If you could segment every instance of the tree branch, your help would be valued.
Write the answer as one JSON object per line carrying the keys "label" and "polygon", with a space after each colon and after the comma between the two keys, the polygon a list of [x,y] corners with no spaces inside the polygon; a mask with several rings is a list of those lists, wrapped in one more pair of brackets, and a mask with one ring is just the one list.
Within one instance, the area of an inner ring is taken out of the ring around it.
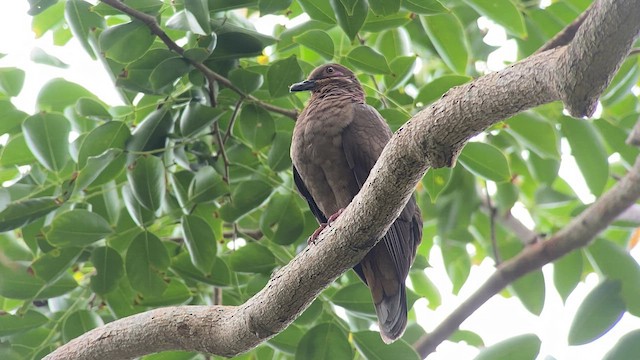
{"label": "tree branch", "polygon": [[162,29],[159,25],[155,17],[132,8],[118,0],[99,0],[104,3],[142,22],[148,26],[152,33],[158,36],[170,50],[175,52],[180,55],[188,62],[202,73],[207,79],[211,83],[215,81],[219,82],[238,94],[242,98],[246,99],[259,106],[269,111],[281,114],[294,120],[294,122],[297,118],[297,111],[289,109],[281,108],[258,99],[252,95],[245,93],[225,77],[211,70],[207,66],[200,62],[195,61],[184,56],[184,49],[174,42]]}
{"label": "tree branch", "polygon": [[[131,358],[154,352],[180,349],[227,356],[232,356],[249,350],[286,328],[313,300],[319,293],[343,273],[359,262],[387,230],[401,211],[428,167],[452,166],[464,145],[469,139],[498,121],[534,106],[562,99],[571,113],[579,116],[587,114],[626,56],[633,41],[640,30],[640,8],[635,0],[605,0],[593,7],[570,45],[539,53],[496,73],[489,74],[462,86],[452,89],[438,101],[416,115],[395,134],[383,152],[362,189],[336,221],[321,233],[315,244],[307,247],[288,264],[274,273],[268,284],[251,299],[239,306],[189,306],[162,308],[115,321],[87,333],[62,346],[45,358],[50,359],[98,359]],[[457,324],[510,281],[582,245],[582,241],[601,230],[640,195],[639,164],[600,201],[579,216],[566,228],[556,234],[553,240],[532,245],[515,259],[505,262],[482,288],[482,292],[466,302],[462,309],[456,310],[450,324]],[[423,349],[433,349],[454,330],[453,326],[440,327],[429,339],[420,341]]]}

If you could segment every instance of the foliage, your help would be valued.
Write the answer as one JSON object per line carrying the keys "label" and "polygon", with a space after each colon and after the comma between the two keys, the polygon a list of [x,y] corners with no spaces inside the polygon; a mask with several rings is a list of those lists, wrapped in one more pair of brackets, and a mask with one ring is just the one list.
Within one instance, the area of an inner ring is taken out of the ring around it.
{"label": "foliage", "polygon": [[[220,293],[223,305],[240,305],[265,285],[271,272],[299,252],[317,225],[305,202],[295,192],[290,173],[289,147],[293,123],[289,110],[302,108],[307,95],[289,94],[288,87],[325,61],[342,62],[358,71],[369,102],[380,110],[394,130],[449,89],[482,74],[493,48],[482,41],[485,32],[476,21],[482,16],[501,26],[518,45],[518,58],[526,57],[579,15],[590,3],[582,0],[560,0],[541,10],[538,3],[509,0],[367,0],[127,0],[122,3],[158,19],[168,39],[182,45],[184,53],[175,52],[143,23],[105,4],[94,5],[81,0],[30,1],[35,35],[50,33],[61,47],[73,37],[113,78],[125,105],[109,105],[81,86],[62,79],[52,80],[39,90],[36,114],[20,112],[10,100],[19,94],[26,74],[20,68],[0,68],[0,132],[8,138],[0,151],[0,231],[0,358],[40,358],[58,345],[104,323],[158,306],[214,303]],[[578,120],[563,116],[561,104],[555,103],[522,113],[487,131],[483,138],[468,145],[454,169],[430,171],[416,191],[425,219],[424,237],[411,276],[410,303],[424,297],[435,310],[440,304],[440,291],[423,275],[431,249],[441,250],[455,293],[466,283],[472,266],[492,254],[492,231],[502,260],[510,258],[523,248],[521,241],[499,223],[493,231],[489,216],[480,210],[484,188],[491,189],[498,214],[507,213],[517,201],[529,211],[539,233],[554,233],[585,207],[571,185],[557,175],[566,143],[590,192],[597,197],[606,192],[636,159],[638,150],[623,143],[640,112],[638,98],[631,92],[640,74],[637,57],[629,57],[602,99],[602,112],[596,120]],[[368,358],[386,358],[390,351],[369,328],[376,319],[368,292],[353,273],[347,273],[328,289],[286,331],[241,358]],[[610,228],[591,246],[554,263],[554,285],[565,300],[587,273],[598,272],[603,282],[583,301],[568,337],[571,345],[593,341],[611,328],[625,311],[639,317],[640,267],[628,253],[633,225],[620,222]],[[503,295],[519,297],[526,309],[539,316],[546,290],[541,270],[516,281]],[[497,358],[526,346],[528,359],[538,354],[541,339],[530,334],[504,341],[482,352],[479,358]],[[292,19],[306,13],[308,19],[293,27],[276,26],[272,35],[257,33],[251,21],[271,13]],[[418,357],[408,344],[424,334],[411,310],[409,330],[390,352],[408,359]],[[34,61],[61,66],[59,60],[39,50]],[[467,332],[451,339],[482,345],[477,335]],[[622,339],[612,353],[630,354],[634,347]],[[197,359],[197,354],[166,353],[166,359]],[[225,78],[214,83],[201,65]],[[338,317],[332,305],[346,309],[345,317]]]}

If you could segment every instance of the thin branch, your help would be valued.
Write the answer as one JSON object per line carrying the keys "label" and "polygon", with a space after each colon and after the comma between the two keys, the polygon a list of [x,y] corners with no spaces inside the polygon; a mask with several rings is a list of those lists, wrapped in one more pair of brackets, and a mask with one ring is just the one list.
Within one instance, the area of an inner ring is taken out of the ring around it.
{"label": "thin branch", "polygon": [[225,77],[211,70],[207,66],[200,62],[195,61],[184,56],[184,49],[178,45],[162,30],[155,17],[132,8],[126,5],[122,2],[118,0],[99,0],[106,4],[142,22],[149,27],[152,33],[158,36],[165,44],[169,49],[182,56],[188,62],[202,73],[207,79],[211,83],[216,81],[224,85],[238,94],[241,98],[245,98],[259,106],[269,111],[281,114],[294,120],[297,120],[297,111],[278,107],[274,105],[264,102],[249,94],[245,93]]}
{"label": "thin branch", "polygon": [[632,56],[640,54],[640,48],[636,48],[632,49],[629,53],[629,56]]}
{"label": "thin branch", "polygon": [[224,145],[229,138],[230,138],[232,130],[238,115],[240,106],[241,106],[243,99],[242,97],[236,102],[234,110],[231,116],[231,118],[223,139],[222,140],[222,144]]}
{"label": "thin branch", "polygon": [[531,271],[538,269],[578,248],[586,246],[620,214],[635,203],[640,196],[640,157],[629,173],[608,192],[556,234],[546,241],[537,243],[524,249],[519,255],[501,264],[496,272],[473,294],[456,309],[432,332],[417,341],[413,346],[423,358],[435,350],[438,344],[447,339],[460,325],[467,318],[489,299],[498,293],[510,283]]}
{"label": "thin branch", "polygon": [[225,150],[224,144],[224,140],[222,139],[221,132],[219,126],[219,122],[215,121],[213,125],[213,130],[218,148],[217,155],[222,158],[224,170],[223,181],[228,184],[229,182],[229,169],[230,163]]}
{"label": "thin branch", "polygon": [[494,260],[497,266],[502,262],[498,249],[496,238],[495,227],[495,220],[497,213],[497,209],[493,206],[486,181],[485,182],[485,191],[486,199],[485,199],[489,214],[490,226],[490,233],[491,243]]}

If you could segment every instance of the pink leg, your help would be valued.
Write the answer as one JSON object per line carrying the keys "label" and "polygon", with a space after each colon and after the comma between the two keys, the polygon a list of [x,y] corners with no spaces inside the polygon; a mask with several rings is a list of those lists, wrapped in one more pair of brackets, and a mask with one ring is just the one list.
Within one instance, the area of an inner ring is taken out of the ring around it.
{"label": "pink leg", "polygon": [[344,210],[344,208],[340,208],[337,212],[333,214],[328,218],[326,223],[321,223],[320,225],[308,239],[308,245],[315,244],[317,238],[320,234],[326,227],[330,226],[332,222],[336,220],[341,214]]}

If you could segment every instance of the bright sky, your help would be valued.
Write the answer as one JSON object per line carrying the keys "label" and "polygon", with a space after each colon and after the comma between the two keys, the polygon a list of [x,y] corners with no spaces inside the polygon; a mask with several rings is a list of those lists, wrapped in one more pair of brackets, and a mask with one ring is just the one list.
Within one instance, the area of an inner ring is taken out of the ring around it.
{"label": "bright sky", "polygon": [[[563,304],[552,283],[552,266],[545,266],[543,270],[545,275],[547,294],[543,314],[539,318],[527,312],[516,298],[506,299],[500,296],[494,297],[463,323],[462,328],[478,333],[487,345],[524,333],[536,333],[542,340],[542,347],[538,359],[545,359],[549,354],[557,359],[599,359],[615,344],[620,337],[633,329],[640,328],[640,319],[626,314],[615,328],[598,340],[586,345],[571,347],[567,346],[567,335],[575,312],[584,297],[598,282],[597,276],[592,274],[570,296],[567,303]],[[0,62],[0,67],[17,67],[26,71],[25,85],[20,95],[13,100],[14,104],[28,113],[33,113],[38,89],[49,80],[56,77],[63,77],[70,81],[79,83],[111,105],[117,105],[121,103],[111,81],[100,63],[92,61],[73,38],[65,48],[54,47],[49,33],[41,39],[35,39],[30,27],[31,19],[27,14],[28,5],[27,1],[12,1],[3,4],[0,13],[0,33],[4,34],[0,43],[0,53],[7,54]],[[419,300],[414,307],[418,313],[419,323],[429,332],[491,275],[494,269],[491,261],[486,260],[481,264],[472,268],[470,278],[457,296],[451,294],[451,284],[446,274],[439,248],[435,248],[429,260],[432,267],[426,270],[429,277],[442,292],[442,304],[435,312],[426,308],[426,300]],[[514,61],[515,44],[511,41],[507,42],[502,31],[483,19],[479,25],[490,28],[490,35],[487,41],[503,47],[492,55],[485,69],[498,70],[503,66],[504,60]],[[428,360],[471,359],[477,354],[477,349],[458,343],[444,342]],[[30,62],[30,53],[34,47],[39,47],[70,65],[67,70]],[[563,158],[562,176],[569,181],[580,194],[582,199],[589,199],[590,195],[582,179],[575,177],[575,165],[571,166],[572,157]],[[631,254],[640,260],[640,250],[637,246]]]}

